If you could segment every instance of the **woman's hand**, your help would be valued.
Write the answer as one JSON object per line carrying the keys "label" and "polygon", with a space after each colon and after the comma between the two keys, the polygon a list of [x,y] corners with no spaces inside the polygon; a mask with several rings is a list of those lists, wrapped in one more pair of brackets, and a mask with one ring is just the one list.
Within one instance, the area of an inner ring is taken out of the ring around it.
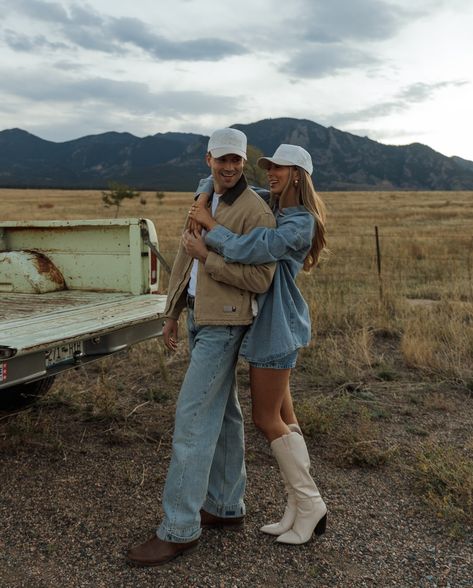
{"label": "woman's hand", "polygon": [[207,206],[206,201],[201,200],[201,196],[197,201],[193,203],[189,212],[189,216],[191,220],[198,224],[202,226],[207,230],[211,230],[218,223],[212,217]]}
{"label": "woman's hand", "polygon": [[197,199],[191,207],[189,211],[189,216],[187,229],[194,233],[200,233],[202,230],[202,225],[196,220],[191,217],[191,211],[193,207],[197,205],[198,207],[207,208],[208,202],[210,195],[209,193],[204,192],[199,195]]}
{"label": "woman's hand", "polygon": [[206,261],[209,251],[202,236],[198,233],[194,233],[187,229],[183,234],[182,239],[183,245],[188,255],[192,257],[197,259],[203,263]]}

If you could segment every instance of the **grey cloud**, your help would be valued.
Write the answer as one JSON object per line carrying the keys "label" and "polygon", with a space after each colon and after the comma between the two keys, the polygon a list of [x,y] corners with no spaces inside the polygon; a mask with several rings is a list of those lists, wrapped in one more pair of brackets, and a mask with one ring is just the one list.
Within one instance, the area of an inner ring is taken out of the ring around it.
{"label": "grey cloud", "polygon": [[79,7],[73,4],[67,13],[60,4],[38,0],[19,0],[15,6],[16,10],[34,19],[48,22],[71,43],[85,49],[111,53],[122,54],[129,50],[130,46],[140,49],[155,58],[163,60],[198,61],[204,60],[216,61],[228,56],[244,54],[248,52],[241,44],[217,38],[201,38],[179,41],[169,40],[153,31],[148,24],[136,18],[115,18],[100,14],[87,4]]}
{"label": "grey cloud", "polygon": [[436,92],[441,89],[449,87],[457,87],[470,83],[462,80],[456,80],[452,81],[446,81],[429,84],[420,82],[407,86],[393,96],[393,100],[385,101],[357,111],[342,113],[338,113],[330,117],[331,123],[336,126],[341,124],[354,123],[361,121],[366,121],[387,116],[394,113],[405,111],[414,103],[419,103],[427,101]]}
{"label": "grey cloud", "polygon": [[284,65],[280,67],[281,71],[301,77],[312,78],[319,78],[336,74],[343,70],[365,66],[374,66],[377,62],[376,58],[360,50],[340,44],[333,45],[327,45],[312,43],[297,53]]}
{"label": "grey cloud", "polygon": [[93,9],[89,6],[85,8],[81,6],[73,5],[70,8],[70,16],[69,21],[77,25],[88,26],[93,26],[98,27],[103,26],[105,21],[104,17],[93,11]]}
{"label": "grey cloud", "polygon": [[68,47],[63,43],[55,43],[51,42],[43,35],[30,36],[8,29],[6,29],[4,33],[4,41],[10,48],[16,51],[29,52],[44,48],[53,49],[64,49]]}
{"label": "grey cloud", "polygon": [[195,91],[181,91],[151,92],[145,83],[125,82],[102,78],[75,80],[61,74],[57,74],[53,76],[28,74],[28,84],[24,84],[25,72],[10,72],[2,74],[2,91],[16,97],[41,102],[74,104],[75,106],[91,104],[106,104],[113,108],[139,115],[152,114],[174,116],[208,114],[221,114],[238,111],[243,99],[238,96],[217,96]]}
{"label": "grey cloud", "polygon": [[[303,44],[298,39],[298,48],[288,58],[287,62],[280,67],[280,71],[306,78],[318,78],[338,74],[343,71],[365,67],[372,68],[381,62],[374,51],[362,49],[366,44],[386,40],[394,36],[406,23],[423,16],[437,0],[427,0],[427,5],[408,9],[379,0],[337,0],[305,0],[303,11],[292,23],[288,30],[302,30]],[[290,44],[295,43],[293,37]]]}
{"label": "grey cloud", "polygon": [[240,45],[234,42],[217,39],[202,38],[197,40],[176,42],[168,40],[152,32],[146,24],[135,18],[113,19],[109,27],[110,32],[120,41],[130,43],[163,60],[184,60],[188,61],[209,60],[217,60],[226,55],[234,55],[246,53],[245,49]]}
{"label": "grey cloud", "polygon": [[85,70],[86,66],[83,64],[68,60],[58,60],[52,64],[54,68],[59,69],[57,70],[72,71],[78,71]]}
{"label": "grey cloud", "polygon": [[[286,63],[279,67],[280,71],[308,78],[319,78],[350,70],[369,67],[371,72],[381,61],[373,47],[373,43],[379,43],[392,38],[405,26],[422,17],[431,14],[441,6],[444,0],[419,0],[415,5],[408,7],[380,0],[300,0],[294,7],[295,16],[283,23],[278,35],[273,35],[279,44],[279,51],[283,42],[287,58]],[[277,51],[277,47],[268,40],[267,44]]]}
{"label": "grey cloud", "polygon": [[420,82],[411,85],[402,90],[399,95],[401,100],[408,102],[422,102],[430,98],[430,96],[438,90],[452,86],[457,87],[470,83],[466,81],[456,80],[458,81],[445,81],[432,84],[427,84]]}
{"label": "grey cloud", "polygon": [[383,117],[398,112],[405,110],[406,106],[405,102],[401,100],[402,101],[389,101],[373,105],[364,109],[361,109],[357,111],[344,113],[338,113],[329,117],[335,127],[336,126],[343,124],[362,121],[368,121],[372,119]]}
{"label": "grey cloud", "polygon": [[20,11],[30,17],[39,20],[48,22],[65,23],[69,21],[68,15],[63,6],[57,3],[47,2],[39,0],[16,0],[15,5],[15,9]]}
{"label": "grey cloud", "polygon": [[70,26],[67,31],[66,36],[70,42],[84,49],[98,51],[105,53],[122,55],[127,52],[126,48],[117,43],[113,40],[102,30],[84,27],[74,27]]}
{"label": "grey cloud", "polygon": [[305,17],[303,25],[306,39],[323,43],[354,41],[374,41],[383,40],[392,36],[400,29],[402,25],[415,16],[419,16],[423,13],[417,9],[408,11],[399,6],[377,0],[331,0],[327,2],[323,0],[307,0],[305,7]]}

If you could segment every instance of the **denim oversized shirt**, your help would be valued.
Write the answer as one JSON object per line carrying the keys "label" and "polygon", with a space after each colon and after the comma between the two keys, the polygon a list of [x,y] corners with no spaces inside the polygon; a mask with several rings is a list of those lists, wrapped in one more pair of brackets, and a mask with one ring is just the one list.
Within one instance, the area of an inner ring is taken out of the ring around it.
{"label": "denim oversized shirt", "polygon": [[301,347],[308,345],[311,337],[311,325],[308,307],[295,281],[298,274],[310,249],[316,226],[314,217],[302,206],[286,208],[275,213],[277,227],[273,229],[259,227],[244,235],[237,235],[219,224],[206,234],[205,239],[208,246],[223,256],[227,263],[259,264],[278,261],[273,281],[268,291],[257,296],[258,313],[244,337],[239,353],[250,362],[260,363],[280,358]]}

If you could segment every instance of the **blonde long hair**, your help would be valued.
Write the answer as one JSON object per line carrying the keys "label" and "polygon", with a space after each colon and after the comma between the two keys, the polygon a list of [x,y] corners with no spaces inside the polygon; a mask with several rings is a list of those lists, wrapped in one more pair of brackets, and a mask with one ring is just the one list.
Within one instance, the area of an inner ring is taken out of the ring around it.
{"label": "blonde long hair", "polygon": [[[291,166],[289,179],[287,184],[279,197],[271,193],[271,206],[281,209],[287,207],[297,205],[302,205],[314,216],[316,223],[315,232],[310,250],[304,261],[303,269],[308,272],[317,266],[321,253],[326,247],[326,229],[325,225],[326,217],[326,208],[322,199],[317,193],[314,187],[310,174],[302,168],[298,166]],[[296,187],[294,184],[294,169],[297,169],[299,173],[299,181]],[[295,187],[296,193],[296,202],[294,202],[294,198],[290,195],[291,187]]]}

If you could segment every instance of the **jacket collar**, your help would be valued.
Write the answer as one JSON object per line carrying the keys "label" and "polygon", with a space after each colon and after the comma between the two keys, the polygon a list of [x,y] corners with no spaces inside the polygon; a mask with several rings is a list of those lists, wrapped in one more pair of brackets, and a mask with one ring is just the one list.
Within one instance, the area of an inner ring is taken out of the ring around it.
{"label": "jacket collar", "polygon": [[236,185],[226,191],[221,197],[221,201],[222,201],[231,206],[236,200],[244,191],[248,187],[248,183],[244,174],[243,173]]}

